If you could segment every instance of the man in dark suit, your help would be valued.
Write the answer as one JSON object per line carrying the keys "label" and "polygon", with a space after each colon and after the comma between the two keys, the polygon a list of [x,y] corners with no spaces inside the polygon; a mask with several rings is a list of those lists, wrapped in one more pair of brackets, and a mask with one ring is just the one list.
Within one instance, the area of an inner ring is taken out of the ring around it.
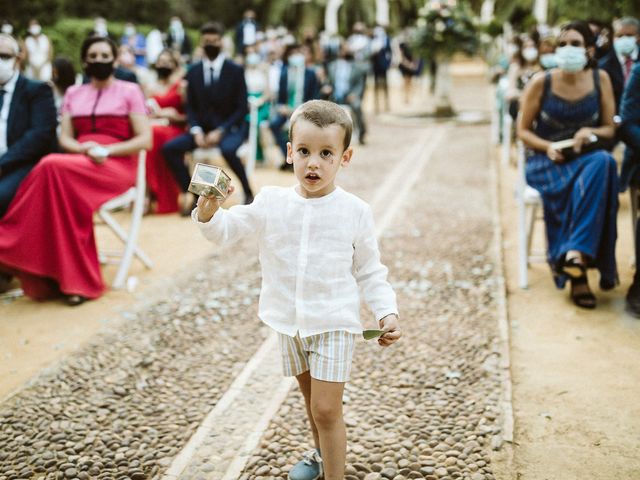
{"label": "man in dark suit", "polygon": [[236,27],[235,36],[236,46],[236,55],[240,54],[244,55],[244,51],[245,47],[256,43],[259,26],[256,20],[256,14],[254,10],[248,9],[243,14],[243,18]]}
{"label": "man in dark suit", "polygon": [[361,144],[365,144],[366,125],[362,109],[362,100],[364,93],[366,84],[368,69],[368,65],[355,61],[347,45],[346,44],[341,47],[339,58],[328,64],[327,69],[327,74],[329,83],[323,87],[323,93],[328,94],[329,99],[339,104],[348,105],[353,112],[354,120],[354,130],[358,132],[358,137]]}
{"label": "man in dark suit", "polygon": [[54,150],[56,139],[56,110],[52,90],[47,84],[27,79],[18,72],[19,45],[14,38],[5,34],[0,34],[0,217],[4,215],[20,184],[30,171],[42,157]]}
{"label": "man in dark suit", "polygon": [[179,53],[184,63],[187,64],[191,61],[192,49],[193,51],[191,40],[188,34],[184,28],[181,19],[175,16],[170,19],[170,24],[167,36],[167,47]]}
{"label": "man in dark suit", "polygon": [[248,112],[247,91],[243,68],[227,59],[221,51],[224,29],[220,23],[207,23],[201,29],[201,45],[205,54],[202,61],[193,65],[185,77],[188,83],[186,111],[190,131],[166,143],[162,149],[163,154],[179,185],[184,193],[181,210],[183,214],[188,214],[194,200],[187,191],[190,180],[189,173],[184,161],[184,153],[200,148],[219,147],[224,158],[242,184],[245,196],[245,203],[249,203],[254,199],[244,167],[236,152],[246,137],[246,125],[245,118]]}
{"label": "man in dark suit", "polygon": [[625,17],[618,20],[614,23],[614,33],[613,46],[598,62],[600,69],[604,70],[608,73],[611,80],[615,98],[617,110],[619,111],[622,96],[626,81],[628,80],[632,67],[639,59],[640,27],[640,23],[637,19],[630,17]]}
{"label": "man in dark suit", "polygon": [[[630,185],[640,188],[640,63],[634,66],[627,82],[621,102],[620,113],[622,122],[620,130],[621,136],[627,147],[624,155],[621,179],[625,186]],[[636,267],[633,282],[628,291],[626,299],[627,311],[640,319],[640,220],[635,224],[635,255]]]}
{"label": "man in dark suit", "polygon": [[[270,128],[285,158],[287,154],[288,133],[284,127],[294,110],[304,102],[319,98],[320,86],[318,79],[314,70],[306,67],[306,60],[300,44],[290,44],[286,49],[283,55],[283,63],[281,69],[276,106],[276,111],[270,123]],[[281,166],[282,170],[293,171],[293,166],[286,162]]]}

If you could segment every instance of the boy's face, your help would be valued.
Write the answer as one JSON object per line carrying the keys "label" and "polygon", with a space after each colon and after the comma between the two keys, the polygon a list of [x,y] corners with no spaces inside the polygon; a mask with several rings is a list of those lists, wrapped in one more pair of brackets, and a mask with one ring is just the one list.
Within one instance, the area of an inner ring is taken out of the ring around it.
{"label": "boy's face", "polygon": [[343,128],[335,124],[322,128],[300,117],[294,125],[292,133],[293,140],[287,144],[287,162],[294,165],[294,172],[299,182],[301,195],[306,198],[315,198],[324,196],[332,192],[335,188],[335,178],[340,167],[348,164],[352,155],[352,149],[343,150],[344,134]]}

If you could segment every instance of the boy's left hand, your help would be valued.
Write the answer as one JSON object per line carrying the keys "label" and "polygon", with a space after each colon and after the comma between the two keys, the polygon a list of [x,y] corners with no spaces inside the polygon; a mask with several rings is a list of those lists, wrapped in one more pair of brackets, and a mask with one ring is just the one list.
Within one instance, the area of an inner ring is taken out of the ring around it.
{"label": "boy's left hand", "polygon": [[401,336],[401,330],[399,326],[398,317],[396,314],[390,314],[383,318],[379,322],[380,328],[388,332],[381,336],[378,340],[379,345],[386,347],[396,342]]}

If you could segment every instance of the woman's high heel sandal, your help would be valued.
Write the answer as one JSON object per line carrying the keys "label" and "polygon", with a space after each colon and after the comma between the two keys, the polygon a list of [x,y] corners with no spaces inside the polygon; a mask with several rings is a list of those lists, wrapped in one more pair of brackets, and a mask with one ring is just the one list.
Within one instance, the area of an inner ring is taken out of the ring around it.
{"label": "woman's high heel sandal", "polygon": [[587,276],[586,274],[581,277],[575,278],[571,278],[571,291],[570,295],[573,302],[576,306],[587,309],[596,309],[596,298],[589,288]]}
{"label": "woman's high heel sandal", "polygon": [[573,279],[578,279],[584,277],[586,274],[586,267],[582,261],[578,257],[574,257],[563,261],[561,268],[562,272],[570,278]]}

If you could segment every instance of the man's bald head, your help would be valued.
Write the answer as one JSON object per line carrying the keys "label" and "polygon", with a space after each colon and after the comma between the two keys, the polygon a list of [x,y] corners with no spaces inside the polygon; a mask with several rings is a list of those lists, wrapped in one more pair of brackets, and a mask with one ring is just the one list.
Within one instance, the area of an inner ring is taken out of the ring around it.
{"label": "man's bald head", "polygon": [[20,51],[19,45],[15,38],[8,34],[0,33],[0,50],[4,53],[8,53],[4,51],[8,48],[12,55],[17,57],[19,55]]}

